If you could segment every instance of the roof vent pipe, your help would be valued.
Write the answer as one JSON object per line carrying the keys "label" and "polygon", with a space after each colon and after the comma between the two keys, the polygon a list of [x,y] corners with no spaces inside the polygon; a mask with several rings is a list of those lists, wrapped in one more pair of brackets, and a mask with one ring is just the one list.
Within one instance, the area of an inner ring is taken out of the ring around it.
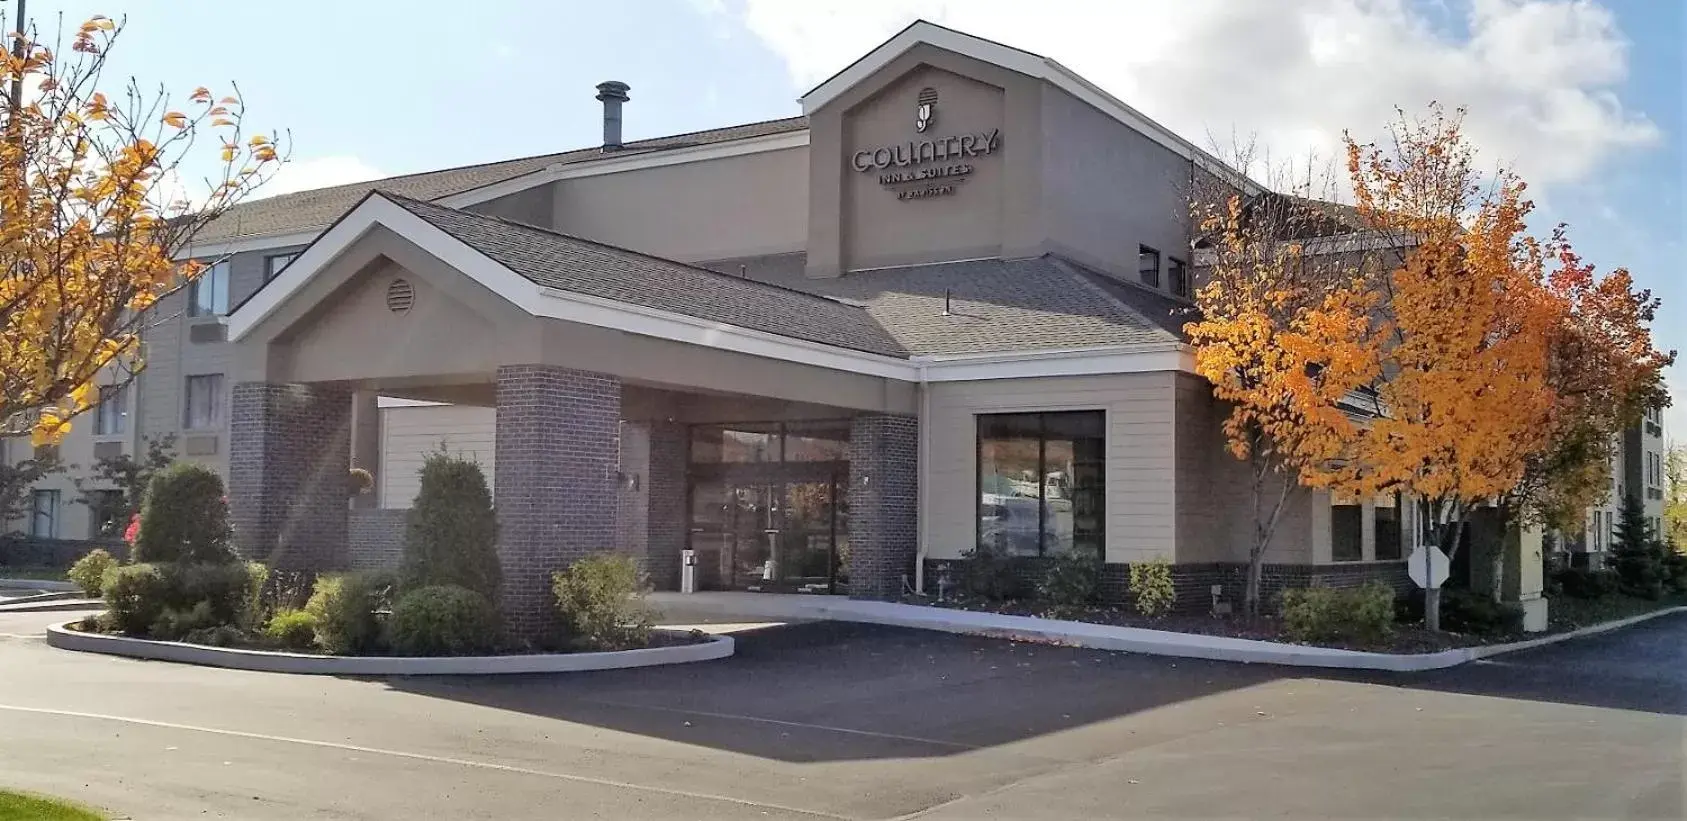
{"label": "roof vent pipe", "polygon": [[622,149],[622,105],[630,99],[627,93],[631,87],[624,82],[614,81],[606,81],[595,86],[599,93],[595,96],[603,105],[603,142],[601,150],[606,153]]}

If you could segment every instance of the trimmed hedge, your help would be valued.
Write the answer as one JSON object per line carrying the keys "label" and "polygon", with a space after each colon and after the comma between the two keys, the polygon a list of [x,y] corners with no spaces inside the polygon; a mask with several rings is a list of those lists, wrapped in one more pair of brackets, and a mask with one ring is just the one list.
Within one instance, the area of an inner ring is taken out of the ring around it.
{"label": "trimmed hedge", "polygon": [[1395,613],[1395,591],[1381,582],[1372,582],[1358,588],[1339,588],[1317,587],[1285,590],[1283,594],[1283,618],[1285,630],[1293,640],[1306,642],[1338,641],[1343,640],[1373,643],[1388,637],[1392,633]]}
{"label": "trimmed hedge", "polygon": [[382,645],[382,610],[388,606],[394,585],[389,575],[378,573],[353,573],[342,575],[326,575],[318,578],[314,591],[303,609],[314,618],[316,642],[325,651],[334,654],[352,654],[380,649]]}
{"label": "trimmed hedge", "polygon": [[221,477],[209,468],[192,462],[177,462],[153,476],[146,495],[131,556],[138,563],[178,562],[216,564],[234,562],[237,558],[232,546],[232,532],[229,524],[225,490]]}
{"label": "trimmed hedge", "polygon": [[586,650],[618,650],[639,648],[647,645],[655,616],[642,602],[647,586],[635,560],[625,554],[601,553],[580,559],[565,570],[554,572],[552,579],[552,588],[572,643]]}
{"label": "trimmed hedge", "polygon": [[490,601],[478,592],[460,586],[439,585],[419,588],[406,592],[394,602],[388,624],[388,636],[392,648],[397,654],[415,656],[460,655],[486,651],[496,643],[498,632],[498,615]]}
{"label": "trimmed hedge", "polygon": [[492,601],[496,598],[502,575],[496,551],[498,528],[487,483],[479,464],[440,451],[427,455],[420,473],[420,488],[408,516],[402,577],[404,588],[451,585],[472,589]]}

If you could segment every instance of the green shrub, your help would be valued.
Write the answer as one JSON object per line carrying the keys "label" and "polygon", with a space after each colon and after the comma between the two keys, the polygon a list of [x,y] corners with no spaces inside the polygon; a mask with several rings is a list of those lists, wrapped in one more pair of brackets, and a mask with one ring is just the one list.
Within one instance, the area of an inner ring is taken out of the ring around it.
{"label": "green shrub", "polygon": [[120,632],[131,635],[144,635],[172,602],[172,580],[168,578],[164,568],[156,564],[141,563],[110,568],[105,575],[102,588],[112,627]]}
{"label": "green shrub", "polygon": [[1521,606],[1515,603],[1493,602],[1490,596],[1464,590],[1448,589],[1442,591],[1441,616],[1441,626],[1447,631],[1483,636],[1503,636],[1522,633],[1523,613]]}
{"label": "green shrub", "polygon": [[498,618],[494,607],[486,597],[475,591],[460,586],[440,585],[417,588],[406,592],[394,602],[388,624],[388,636],[393,650],[402,655],[421,656],[470,654],[490,649],[498,636]]}
{"label": "green shrub", "polygon": [[183,610],[201,602],[206,603],[215,624],[227,624],[242,628],[254,627],[259,623],[255,613],[257,597],[254,581],[261,584],[262,572],[254,573],[253,566],[240,562],[181,564],[166,567],[165,575],[170,584],[170,606]]}
{"label": "green shrub", "polygon": [[1156,558],[1151,560],[1131,563],[1129,567],[1129,585],[1138,612],[1145,617],[1156,617],[1169,611],[1175,603],[1176,592],[1169,563],[1163,558]]}
{"label": "green shrub", "polygon": [[351,654],[371,651],[381,647],[382,634],[381,611],[389,605],[393,586],[391,578],[384,574],[353,573],[344,575],[326,575],[318,578],[314,591],[304,608],[315,620],[317,644],[327,652],[335,654]]}
{"label": "green shrub", "polygon": [[403,573],[404,587],[456,585],[476,591],[494,600],[502,576],[496,552],[497,526],[485,477],[477,464],[440,451],[428,455],[420,472],[420,488],[408,516]]}
{"label": "green shrub", "polygon": [[575,646],[590,650],[616,650],[642,647],[648,644],[654,614],[644,605],[643,596],[647,587],[634,559],[623,554],[601,553],[580,559],[566,569],[553,573],[552,586],[564,623]]}
{"label": "green shrub", "polygon": [[1294,641],[1309,642],[1347,640],[1373,644],[1391,635],[1395,609],[1395,593],[1391,588],[1378,582],[1371,582],[1361,587],[1349,589],[1318,587],[1285,590],[1283,594],[1283,618],[1285,631]]}
{"label": "green shrub", "polygon": [[289,609],[277,611],[270,619],[265,628],[265,634],[286,648],[298,650],[310,649],[316,638],[316,619],[312,614],[303,610]]}
{"label": "green shrub", "polygon": [[1671,547],[1663,563],[1669,590],[1674,593],[1687,593],[1687,555],[1677,551]]}
{"label": "green shrub", "polygon": [[147,633],[149,638],[167,641],[176,641],[184,639],[191,632],[203,629],[224,626],[224,622],[219,622],[213,614],[210,602],[202,600],[187,608],[166,607],[148,628]]}
{"label": "green shrub", "polygon": [[118,561],[109,552],[102,548],[96,548],[75,562],[65,575],[73,582],[88,596],[98,596],[102,594],[104,577],[107,571],[118,565]]}
{"label": "green shrub", "polygon": [[1598,599],[1615,594],[1619,588],[1616,574],[1609,570],[1570,567],[1561,569],[1555,572],[1554,581],[1562,594],[1568,597],[1580,599]]}
{"label": "green shrub", "polygon": [[194,463],[179,462],[154,475],[147,491],[132,555],[136,562],[148,563],[181,561],[191,563],[226,563],[235,561],[223,483],[219,475],[211,469]]}
{"label": "green shrub", "polygon": [[223,647],[243,646],[249,643],[249,637],[246,632],[235,626],[226,624],[199,628],[187,631],[180,640],[187,643]]}
{"label": "green shrub", "polygon": [[1038,588],[1039,597],[1046,602],[1063,607],[1076,607],[1092,603],[1099,588],[1101,572],[1101,561],[1094,551],[1075,547],[1070,550],[1055,555],[1050,561]]}
{"label": "green shrub", "polygon": [[1616,573],[1619,591],[1627,595],[1654,600],[1662,597],[1666,578],[1661,545],[1644,514],[1642,502],[1632,494],[1627,494],[1621,503],[1617,527],[1612,536],[1609,566]]}
{"label": "green shrub", "polygon": [[1017,597],[1022,584],[1015,571],[1013,558],[1002,545],[982,540],[975,548],[962,554],[961,589],[968,594],[992,600],[1003,600]]}

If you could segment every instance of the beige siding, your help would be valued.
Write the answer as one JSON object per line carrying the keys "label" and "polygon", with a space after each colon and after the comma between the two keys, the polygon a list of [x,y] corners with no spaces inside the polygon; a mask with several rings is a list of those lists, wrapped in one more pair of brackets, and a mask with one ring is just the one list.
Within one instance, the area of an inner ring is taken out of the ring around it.
{"label": "beige siding", "polygon": [[442,448],[451,453],[474,461],[481,466],[491,487],[494,476],[495,439],[495,409],[461,405],[390,407],[383,410],[380,485],[380,505],[387,508],[409,508],[419,488],[419,472],[425,456]]}
{"label": "beige siding", "polygon": [[1162,372],[1091,377],[1060,377],[933,384],[930,388],[928,463],[925,470],[926,512],[921,524],[928,555],[934,558],[957,558],[976,542],[976,415],[988,413],[1098,409],[1107,412],[1106,469],[1106,561],[1120,563],[1161,556],[1174,558],[1175,531],[1174,374]]}
{"label": "beige siding", "polygon": [[560,181],[554,185],[554,226],[561,232],[668,258],[690,261],[797,251],[806,247],[808,152],[807,148],[783,150]]}

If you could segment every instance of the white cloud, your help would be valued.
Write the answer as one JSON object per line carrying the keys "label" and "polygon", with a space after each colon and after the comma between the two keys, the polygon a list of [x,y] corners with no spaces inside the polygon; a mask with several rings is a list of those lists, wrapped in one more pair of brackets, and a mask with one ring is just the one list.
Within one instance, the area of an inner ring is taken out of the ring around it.
{"label": "white cloud", "polygon": [[1431,9],[1398,0],[1280,0],[1244,3],[1231,0],[1045,0],[1032,10],[1021,0],[761,0],[717,1],[697,5],[709,13],[735,17],[786,62],[793,82],[805,92],[918,17],[1052,57],[1193,141],[1207,147],[1212,133],[1227,148],[1232,134],[1253,135],[1276,157],[1333,156],[1344,128],[1365,139],[1380,134],[1397,104],[1413,113],[1431,101],[1470,107],[1466,131],[1483,152],[1483,164],[1505,162],[1539,185],[1584,179],[1614,153],[1657,143],[1661,131],[1643,115],[1624,106],[1611,91],[1627,72],[1627,44],[1609,11],[1587,0],[1475,0],[1459,5],[1469,35],[1459,39],[1435,24]]}
{"label": "white cloud", "polygon": [[282,165],[268,182],[256,192],[255,198],[340,185],[382,178],[388,175],[356,157],[340,155],[290,161]]}

